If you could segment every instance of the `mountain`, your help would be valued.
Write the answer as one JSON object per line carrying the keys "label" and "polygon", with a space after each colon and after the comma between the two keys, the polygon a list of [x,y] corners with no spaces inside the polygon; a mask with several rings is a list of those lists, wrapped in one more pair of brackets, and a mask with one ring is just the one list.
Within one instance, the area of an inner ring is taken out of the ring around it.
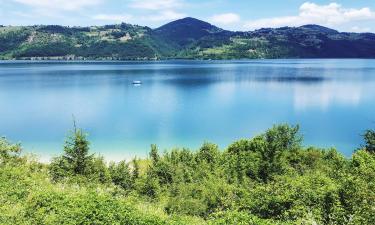
{"label": "mountain", "polygon": [[333,29],[332,29],[322,26],[314,24],[309,24],[305,25],[300,27],[300,28],[312,31],[319,32],[327,34],[338,34],[339,32]]}
{"label": "mountain", "polygon": [[176,43],[176,47],[186,47],[190,43],[198,40],[204,37],[223,32],[223,30],[206,22],[194,18],[189,17],[174,21],[155,29],[155,34],[162,39],[172,43]]}
{"label": "mountain", "polygon": [[188,17],[171,22],[155,29],[143,26],[133,25],[125,23],[114,25],[83,27],[70,27],[54,25],[19,26],[0,26],[0,59],[116,59],[129,60],[170,59],[174,58],[193,59],[232,59],[255,58],[375,58],[375,34],[369,33],[351,33],[341,32],[322,26],[311,24],[298,27],[265,28],[253,31],[243,32],[235,32],[222,29],[201,20]]}

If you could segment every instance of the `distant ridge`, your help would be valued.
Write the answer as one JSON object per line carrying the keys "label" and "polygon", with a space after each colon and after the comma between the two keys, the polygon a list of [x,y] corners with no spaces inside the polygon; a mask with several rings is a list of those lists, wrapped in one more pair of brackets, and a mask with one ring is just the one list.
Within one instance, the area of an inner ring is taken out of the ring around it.
{"label": "distant ridge", "polygon": [[155,33],[159,36],[169,41],[175,42],[179,45],[183,46],[188,45],[191,41],[195,41],[200,39],[211,34],[222,32],[224,30],[204,21],[189,17],[177,20],[164,25],[156,29],[155,28]]}
{"label": "distant ridge", "polygon": [[148,27],[123,23],[114,25],[84,27],[69,27],[54,25],[16,26],[0,26],[0,59],[93,59],[134,60],[177,59],[241,59],[264,58],[375,58],[375,34],[369,33],[356,33],[340,32],[320,25],[310,24],[298,27],[264,28],[253,31],[243,32],[235,32],[222,29],[204,21],[189,17],[165,24],[155,30]]}
{"label": "distant ridge", "polygon": [[301,28],[309,29],[313,30],[329,34],[336,34],[340,33],[336,30],[332,29],[322,26],[314,24],[310,24],[301,26],[299,27]]}

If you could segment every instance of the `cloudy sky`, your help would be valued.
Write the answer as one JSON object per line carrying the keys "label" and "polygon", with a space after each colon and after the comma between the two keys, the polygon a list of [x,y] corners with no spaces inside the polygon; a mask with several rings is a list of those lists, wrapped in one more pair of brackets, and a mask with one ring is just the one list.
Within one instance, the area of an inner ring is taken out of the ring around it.
{"label": "cloudy sky", "polygon": [[252,30],[263,27],[298,26],[305,24],[319,24],[343,31],[366,32],[375,32],[375,0],[314,0],[308,1],[302,0],[183,0],[0,0],[0,24],[9,25],[55,24],[77,26],[112,24],[122,22],[149,26],[154,28],[173,20],[189,16],[204,20],[220,27],[232,30]]}

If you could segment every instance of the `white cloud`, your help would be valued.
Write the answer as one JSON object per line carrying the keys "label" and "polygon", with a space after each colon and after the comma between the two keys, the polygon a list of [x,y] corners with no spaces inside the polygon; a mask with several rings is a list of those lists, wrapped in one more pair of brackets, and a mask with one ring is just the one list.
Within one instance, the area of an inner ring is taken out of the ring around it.
{"label": "white cloud", "polygon": [[67,0],[12,0],[15,2],[41,9],[47,9],[64,10],[73,11],[78,10],[82,8],[99,4],[102,0],[73,0],[75,1]]}
{"label": "white cloud", "polygon": [[244,26],[247,29],[256,29],[264,27],[270,27],[293,26],[299,26],[307,24],[317,24],[327,26],[334,26],[343,24],[355,21],[361,21],[375,19],[375,13],[371,9],[367,7],[358,9],[350,8],[345,8],[341,5],[336,3],[331,3],[327,5],[320,5],[313,3],[309,2],[305,2],[300,6],[299,10],[299,14],[296,16],[291,16],[268,18],[255,20],[246,22]]}
{"label": "white cloud", "polygon": [[214,23],[224,25],[233,24],[239,22],[240,22],[240,16],[234,13],[227,13],[223,14],[218,14],[211,17],[210,20],[211,21]]}
{"label": "white cloud", "polygon": [[177,12],[172,10],[164,10],[166,11],[161,11],[161,12],[155,15],[145,17],[144,19],[146,20],[153,21],[160,21],[173,20],[180,19],[184,17],[186,17],[186,15],[182,13]]}
{"label": "white cloud", "polygon": [[350,28],[351,33],[352,32],[361,33],[371,32],[371,28],[367,27],[364,27],[354,26]]}
{"label": "white cloud", "polygon": [[183,7],[183,6],[187,4],[182,0],[141,0],[143,1],[135,0],[130,0],[132,1],[129,6],[132,8],[141,10],[145,10],[147,13],[146,15],[141,17],[142,20],[147,21],[151,21],[156,22],[172,20],[178,19],[182,18],[186,16],[184,13],[179,12],[179,9]]}
{"label": "white cloud", "polygon": [[184,3],[180,0],[143,0],[141,1],[137,0],[133,0],[133,1],[130,5],[130,7],[134,8],[150,10],[161,10],[178,8],[182,6],[183,4]]}
{"label": "white cloud", "polygon": [[124,22],[132,19],[134,17],[131,15],[123,14],[125,15],[119,14],[99,14],[94,16],[93,15],[92,19],[97,20],[107,21],[120,22]]}

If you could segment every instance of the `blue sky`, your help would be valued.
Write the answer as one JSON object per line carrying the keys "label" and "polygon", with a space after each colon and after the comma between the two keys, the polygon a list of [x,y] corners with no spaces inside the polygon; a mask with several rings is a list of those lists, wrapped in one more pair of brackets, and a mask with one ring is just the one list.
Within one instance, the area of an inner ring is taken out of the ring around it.
{"label": "blue sky", "polygon": [[375,0],[313,0],[309,1],[303,0],[201,0],[0,0],[0,24],[7,25],[19,25],[52,24],[78,26],[110,24],[124,22],[148,26],[154,28],[174,20],[188,16],[201,19],[223,28],[231,30],[252,30],[263,27],[298,26],[305,24],[319,24],[343,31],[366,32],[375,32]]}

